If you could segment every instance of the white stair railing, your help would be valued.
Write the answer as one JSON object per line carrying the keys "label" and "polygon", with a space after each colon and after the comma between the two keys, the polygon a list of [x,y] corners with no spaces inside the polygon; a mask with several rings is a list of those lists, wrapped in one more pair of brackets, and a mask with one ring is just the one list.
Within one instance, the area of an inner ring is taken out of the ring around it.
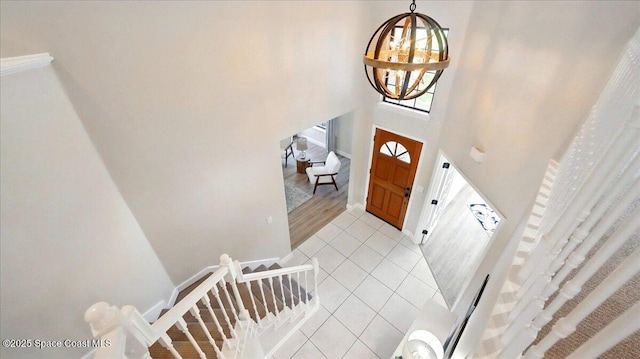
{"label": "white stair railing", "polygon": [[[565,345],[559,340],[572,333],[585,318],[618,289],[629,284],[626,279],[637,274],[640,269],[638,253],[634,253],[599,286],[589,294],[582,293],[583,285],[592,288],[597,274],[603,273],[614,261],[626,256],[618,250],[640,233],[640,105],[640,28],[628,43],[616,69],[589,116],[560,162],[550,186],[541,185],[540,192],[550,192],[541,200],[537,199],[531,214],[540,213],[539,226],[521,241],[520,250],[525,242],[534,243],[535,247],[519,252],[513,262],[510,274],[502,291],[504,301],[497,303],[492,316],[498,319],[485,333],[480,357],[502,359],[523,358],[541,358],[546,354],[557,355],[555,344]],[[578,348],[571,357],[595,357],[599,354],[580,355],[593,350],[600,352],[621,341],[631,329],[638,327],[636,317],[614,319],[603,331],[610,333],[616,329],[621,329],[614,337],[598,334]],[[542,327],[552,324],[551,332],[542,338]],[[572,305],[577,305],[572,312],[565,314]],[[637,313],[637,305],[628,313]],[[536,240],[524,240],[534,235]],[[522,256],[528,257],[522,265]]]}
{"label": "white stair railing", "polygon": [[[319,297],[317,292],[319,267],[317,259],[313,257],[312,264],[308,264],[244,274],[241,270],[239,261],[234,261],[237,273],[236,282],[246,284],[250,294],[262,299],[267,311],[267,315],[259,324],[260,329],[265,329],[273,324],[277,326],[294,319],[303,314],[315,311],[319,304]],[[306,291],[309,287],[310,282],[313,288],[312,295]],[[258,310],[252,301],[254,313],[258,316]],[[283,303],[283,310],[278,310],[277,303]],[[265,289],[271,293],[271,298],[265,295]],[[267,303],[271,304],[270,308]]]}
{"label": "white stair railing", "polygon": [[[317,259],[313,259],[311,264],[278,269],[248,274],[243,274],[237,261],[233,262],[229,255],[223,254],[220,259],[220,267],[192,291],[152,324],[148,323],[134,306],[125,306],[121,309],[104,302],[95,303],[85,312],[85,319],[90,325],[93,336],[111,344],[97,349],[94,359],[114,358],[145,359],[150,358],[149,347],[157,342],[169,351],[174,358],[181,359],[182,357],[167,333],[174,326],[183,333],[197,354],[202,359],[208,358],[204,352],[212,349],[218,359],[242,358],[243,348],[247,340],[261,334],[256,325],[263,331],[273,325],[277,326],[294,320],[304,313],[306,318],[319,307],[319,298],[317,294],[317,277],[319,270]],[[201,328],[207,339],[209,348],[201,347],[202,343],[195,339],[183,317],[186,313],[190,313],[197,321],[195,325]],[[203,318],[202,310],[209,315],[217,331],[222,337],[222,345],[217,344]],[[246,309],[237,283],[245,283],[248,290],[252,308]],[[312,277],[314,287],[312,300],[301,284],[302,279],[308,287],[308,277]],[[267,311],[267,316],[263,319],[257,307],[255,296],[261,300]],[[214,304],[222,312],[221,318],[215,314]],[[280,301],[285,304],[283,310],[278,310]],[[270,296],[265,295],[265,289],[269,289]],[[252,292],[252,287],[259,289],[257,293]],[[255,322],[249,310],[253,310]]]}
{"label": "white stair railing", "polygon": [[[104,302],[95,304],[86,311],[85,320],[89,323],[96,338],[108,335],[115,330],[123,330],[126,340],[123,345],[119,340],[115,346],[124,348],[124,354],[113,356],[113,352],[107,352],[99,349],[96,353],[95,359],[110,358],[145,358],[149,357],[148,347],[157,342],[167,349],[175,358],[181,358],[167,333],[174,325],[183,332],[195,350],[201,358],[206,358],[204,351],[210,348],[202,348],[190,332],[186,322],[183,317],[187,312],[191,313],[208,339],[208,343],[220,359],[235,358],[237,352],[242,350],[240,343],[243,330],[249,325],[244,316],[246,312],[241,301],[237,301],[238,309],[233,306],[229,300],[226,304],[221,300],[219,288],[226,284],[225,277],[231,274],[228,265],[223,265],[199,285],[195,289],[152,324],[148,323],[134,307],[130,306],[123,307],[119,312],[116,306],[110,306]],[[207,327],[197,303],[202,303],[211,317],[218,331],[222,335],[223,345],[218,345]],[[219,320],[211,304],[211,296],[213,297],[224,314],[223,324]],[[226,312],[231,311],[239,319],[234,326]],[[227,337],[221,325],[230,327],[231,336]],[[229,262],[228,256],[222,255],[221,263]],[[103,323],[108,320],[112,325],[106,327]],[[132,351],[136,352],[136,356],[130,356]]]}

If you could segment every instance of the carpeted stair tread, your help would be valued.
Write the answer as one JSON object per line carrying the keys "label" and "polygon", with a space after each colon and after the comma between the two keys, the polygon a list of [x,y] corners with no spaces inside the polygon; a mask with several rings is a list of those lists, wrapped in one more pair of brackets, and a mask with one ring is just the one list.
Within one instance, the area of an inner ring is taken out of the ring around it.
{"label": "carpeted stair tread", "polygon": [[[287,307],[293,308],[293,305],[298,305],[299,301],[297,297],[293,296],[290,290],[279,281],[288,282],[288,276],[282,276],[282,278],[272,278],[273,286],[272,288],[271,284],[268,279],[263,280],[264,285],[265,285],[273,291],[277,298],[281,300],[281,302],[283,297],[285,302]],[[254,272],[259,272],[269,270],[265,265],[261,265],[254,270]]]}
{"label": "carpeted stair tread", "polygon": [[[259,318],[264,318],[266,315],[266,310],[264,306],[258,298],[252,295],[247,286],[246,283],[237,283],[238,291],[242,299],[244,306],[248,311],[251,317],[254,321],[258,321],[255,310],[253,304],[255,303]],[[251,300],[253,296],[253,301]],[[230,286],[230,284],[227,285]]]}
{"label": "carpeted stair tread", "polygon": [[[200,317],[206,322],[213,322],[211,315],[207,309],[203,310],[201,309],[199,313]],[[221,325],[226,321],[223,314],[223,310],[216,307],[213,311]],[[197,323],[197,318],[189,312],[182,317],[188,323]],[[235,324],[235,319],[231,310],[226,310],[227,315],[232,324]]]}
{"label": "carpeted stair tread", "polygon": [[[198,322],[194,320],[193,322],[187,322],[187,327],[192,336],[198,341],[209,341],[204,331]],[[186,335],[174,325],[166,333],[175,341],[189,341]],[[216,326],[214,322],[210,321],[205,321],[204,324],[209,330],[210,335],[217,341],[219,340],[223,340],[223,338]],[[226,323],[223,319],[220,324],[226,337],[231,339],[231,331]]]}
{"label": "carpeted stair tread", "polygon": [[[209,313],[208,309],[199,309],[199,313],[204,322],[213,322],[213,319]],[[183,315],[183,319],[188,323],[197,323],[197,319],[189,312],[188,312]],[[214,312],[221,324],[224,322],[224,318],[222,314],[222,310],[218,308],[214,308]],[[235,323],[235,319],[232,314],[230,310],[227,310],[227,314],[233,325]],[[170,310],[169,309],[165,309],[161,312],[161,316]]]}
{"label": "carpeted stair tread", "polygon": [[[208,278],[212,275],[212,273],[208,273],[197,281],[181,291],[178,296],[175,303],[177,303],[183,299],[194,290]],[[232,293],[231,288],[228,288],[229,293],[230,303],[227,299],[226,293],[224,292],[223,288],[220,283],[217,284],[218,290],[218,294],[222,302],[224,307],[229,308],[231,303],[234,308],[239,309],[235,302]],[[209,290],[208,294],[210,301],[211,306],[214,308],[220,308],[219,304],[213,293]],[[206,309],[206,305],[201,301],[197,302],[198,307],[202,309]]]}
{"label": "carpeted stair tread", "polygon": [[[199,358],[199,356],[192,344],[188,341],[172,341],[173,346],[183,358]],[[156,359],[175,359],[173,355],[165,348],[160,343],[156,342],[149,349],[151,358]],[[197,343],[205,354],[207,358],[215,358],[217,357],[214,349],[208,341],[198,341]],[[218,341],[216,339],[216,345],[221,349],[223,344],[222,340]]]}
{"label": "carpeted stair tread", "polygon": [[[255,281],[250,281],[250,287],[251,291],[256,298],[266,307],[269,312],[275,314],[283,310],[284,304],[276,297],[274,302],[275,296],[268,286],[263,285],[261,286]],[[244,268],[243,271],[244,274],[252,273],[253,271],[249,268]],[[264,293],[264,297],[263,299],[262,293]]]}
{"label": "carpeted stair tread", "polygon": [[[304,301],[312,298],[298,284],[292,275],[290,284],[289,279],[286,275],[281,278],[273,277],[270,284],[269,279],[263,279],[261,287],[257,281],[246,283],[235,283],[244,307],[255,322],[259,318],[266,318],[268,312],[275,314],[284,310],[285,306],[292,308],[301,301],[299,294],[301,294]],[[188,311],[183,317],[191,334],[204,352],[207,358],[217,358],[215,351],[209,342],[205,332],[196,318]],[[167,332],[175,348],[184,359],[199,358],[198,353],[189,341],[187,336],[174,325]],[[199,315],[219,348],[224,351],[223,344],[223,335],[219,331],[205,304],[201,300],[196,303],[199,310]],[[231,283],[226,283],[226,293],[223,287],[220,283],[217,284],[219,298],[225,308],[232,327],[236,321],[231,308],[239,309]],[[231,330],[224,317],[224,312],[213,293],[209,291],[210,304],[226,338],[231,338]],[[149,349],[152,359],[173,359],[172,354],[156,341]],[[177,298],[176,303],[183,299],[213,274],[209,273],[180,292]],[[262,265],[253,270],[247,267],[241,271],[245,274],[283,268],[277,264],[268,267]],[[170,310],[166,309],[161,312],[162,316]],[[281,300],[284,295],[284,304]]]}
{"label": "carpeted stair tread", "polygon": [[212,273],[207,273],[207,274],[186,288],[181,291],[178,295],[177,300],[176,298],[176,303],[180,301],[190,293],[199,285],[212,275]]}
{"label": "carpeted stair tread", "polygon": [[[305,302],[313,298],[312,296],[306,292],[302,286],[298,286],[298,282],[292,276],[291,285],[293,288],[289,287],[289,283],[288,280],[283,280],[284,285],[289,291],[293,292],[293,295],[300,300],[300,299]],[[283,268],[278,263],[274,263],[268,269],[270,270],[279,269]],[[301,281],[303,281],[303,277],[301,277]],[[306,297],[306,301],[305,300]]]}

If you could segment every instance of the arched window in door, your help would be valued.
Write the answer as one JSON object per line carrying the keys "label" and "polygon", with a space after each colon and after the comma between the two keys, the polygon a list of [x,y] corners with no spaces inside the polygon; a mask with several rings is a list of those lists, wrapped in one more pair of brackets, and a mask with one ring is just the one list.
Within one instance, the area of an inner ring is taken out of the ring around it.
{"label": "arched window in door", "polygon": [[394,141],[388,141],[381,146],[380,151],[382,153],[389,156],[394,157],[403,162],[410,164],[411,162],[410,156],[406,148],[401,144]]}

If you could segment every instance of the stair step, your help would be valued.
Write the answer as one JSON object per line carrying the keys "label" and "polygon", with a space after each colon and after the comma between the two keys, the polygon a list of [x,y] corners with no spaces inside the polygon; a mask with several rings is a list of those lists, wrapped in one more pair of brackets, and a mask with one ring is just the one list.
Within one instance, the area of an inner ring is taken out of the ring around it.
{"label": "stair step", "polygon": [[[284,304],[276,297],[274,302],[275,296],[268,285],[264,285],[260,286],[255,280],[250,282],[252,292],[255,298],[266,307],[269,312],[275,314],[283,310]],[[251,273],[250,271],[245,272],[246,268],[242,270],[244,274]],[[263,299],[262,293],[264,293],[264,297]]]}
{"label": "stair step", "polygon": [[[306,292],[302,285],[298,286],[298,283],[292,276],[291,285],[294,288],[290,288],[288,280],[284,280],[283,283],[286,288],[293,293],[293,294],[298,300],[297,304],[301,299],[304,303],[313,298],[312,296]],[[272,270],[275,269],[280,269],[283,267],[278,264],[279,263],[275,263],[268,268]]]}
{"label": "stair step", "polygon": [[209,273],[204,276],[186,288],[181,291],[178,295],[177,300],[176,298],[176,303],[180,301],[190,293],[198,286],[203,282],[209,277],[213,274]]}
{"label": "stair step", "polygon": [[[246,284],[247,283],[237,283],[238,291],[242,299],[244,306],[249,312],[250,316],[254,321],[258,321],[258,317],[263,318],[266,316],[266,310],[264,306],[259,299],[251,294]],[[253,305],[255,303],[257,311],[258,316],[257,317]],[[253,301],[251,300],[253,296]]]}
{"label": "stair step", "polygon": [[[187,327],[189,331],[196,340],[197,341],[207,341],[208,339],[205,332],[195,318],[193,320],[187,322]],[[167,332],[172,339],[176,341],[189,341],[186,335],[174,325]],[[207,320],[203,320],[205,325],[209,330],[210,335],[216,340],[223,340],[223,338],[213,321]],[[222,317],[222,313],[218,315],[216,312],[216,316],[219,317],[219,323],[223,330],[224,336],[227,338],[232,338],[230,329]]]}
{"label": "stair step", "polygon": [[[281,302],[284,297],[284,301],[287,307],[291,308],[299,303],[299,299],[293,295],[286,285],[280,282],[286,282],[288,285],[288,280],[287,276],[283,276],[280,278],[272,278],[273,288],[270,283],[268,279],[263,280],[263,283],[273,291],[277,298],[281,300]],[[255,269],[255,272],[265,271],[270,269],[263,265],[262,265]]]}
{"label": "stair step", "polygon": [[[208,309],[203,309],[205,310],[199,308],[199,313],[201,318],[206,322],[213,322],[213,319],[209,313]],[[197,319],[189,312],[188,312],[183,315],[183,319],[188,323],[197,323]],[[218,320],[220,321],[221,325],[225,322],[225,320],[222,314],[222,310],[218,308],[213,308],[214,312]],[[233,313],[229,310],[227,310],[227,314],[232,324],[235,324],[235,318],[233,317]],[[169,309],[165,309],[161,311],[161,316],[170,310]]]}
{"label": "stair step", "polygon": [[[189,341],[172,341],[173,346],[183,358],[199,358],[197,351]],[[157,341],[149,348],[150,356],[155,359],[175,359],[173,355],[159,343]],[[207,358],[215,358],[217,357],[214,349],[208,341],[198,341],[197,343],[201,349],[205,354]],[[222,348],[223,343],[221,339],[220,341],[216,341],[217,348]]]}
{"label": "stair step", "polygon": [[[239,308],[235,302],[232,290],[230,286],[227,288],[231,302],[228,301],[222,285],[219,283],[217,284],[218,290],[218,294],[223,305],[225,309],[235,308],[237,311]],[[197,281],[188,287],[182,290],[177,297],[176,302],[177,303],[183,299],[194,290],[203,282],[212,275],[212,273],[208,273]],[[214,308],[221,308],[217,300],[211,291],[209,291],[208,294],[210,301],[211,306]],[[206,305],[202,301],[198,301],[197,306],[201,309],[206,309]]]}
{"label": "stair step", "polygon": [[[265,318],[271,313],[276,314],[283,311],[287,307],[294,309],[298,303],[308,301],[312,297],[297,283],[295,274],[291,276],[291,280],[285,275],[281,279],[277,277],[260,281],[252,281],[248,283],[235,283],[243,305],[248,311],[251,318],[255,321]],[[208,292],[211,306],[223,333],[220,333],[210,312],[202,301],[197,302],[200,317],[220,350],[224,352],[229,349],[223,346],[224,338],[231,338],[231,330],[224,317],[225,311],[234,329],[236,324],[233,310],[239,311],[239,307],[231,283],[227,283],[225,293],[223,285],[217,283],[219,298],[224,308],[220,308],[218,301],[211,291]],[[207,358],[216,358],[215,350],[208,341],[207,335],[196,318],[188,311],[183,316],[189,332],[204,352]],[[183,358],[199,358],[197,351],[189,341],[187,336],[174,325],[166,332],[172,340],[173,346]],[[160,344],[156,342],[149,349],[152,358],[157,359],[174,358],[172,354]],[[179,293],[176,303],[182,300],[213,274],[208,273]],[[242,269],[244,274],[282,268],[279,264],[274,264],[268,268],[263,265],[253,270],[247,267]],[[161,312],[162,316],[170,310],[166,309]],[[233,347],[236,340],[229,339]],[[227,292],[230,296],[227,301]],[[284,295],[284,303],[282,299]]]}

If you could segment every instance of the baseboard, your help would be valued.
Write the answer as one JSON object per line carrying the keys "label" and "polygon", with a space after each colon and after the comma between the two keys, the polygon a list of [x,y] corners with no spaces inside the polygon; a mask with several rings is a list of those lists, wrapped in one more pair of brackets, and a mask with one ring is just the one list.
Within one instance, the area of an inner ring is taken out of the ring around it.
{"label": "baseboard", "polygon": [[210,266],[206,267],[194,275],[189,278],[178,285],[176,287],[173,291],[171,296],[167,302],[166,301],[167,305],[164,309],[172,307],[174,305],[178,295],[181,291],[185,289],[194,283],[208,273],[214,272],[220,266],[216,265],[217,266]]}
{"label": "baseboard", "polygon": [[337,150],[336,149],[335,153],[346,158],[351,159],[351,155],[343,151]]}
{"label": "baseboard", "polygon": [[411,232],[407,229],[403,229],[402,232],[403,233],[407,236],[408,236],[411,241],[413,242],[414,237],[414,233]]}
{"label": "baseboard", "polygon": [[[150,323],[152,323],[158,319],[163,309],[166,309],[168,306],[166,301],[165,300],[161,300],[141,315]],[[173,294],[172,292],[172,296],[173,298]],[[177,298],[177,293],[176,296]]]}
{"label": "baseboard", "polygon": [[[219,268],[219,265],[206,267],[180,284],[174,289],[172,294],[168,301],[165,302],[166,306],[160,310],[172,307],[175,305],[175,302],[179,293],[197,281],[208,273],[212,273]],[[278,262],[281,258],[276,257],[260,260],[248,261],[240,263],[241,267],[249,267],[253,269],[261,265],[269,266],[273,264]],[[153,309],[148,310],[145,314]],[[146,320],[150,319],[145,316]],[[157,317],[152,320],[156,321]]]}
{"label": "baseboard", "polygon": [[273,257],[275,258],[271,258],[259,260],[250,261],[242,262],[240,263],[241,267],[245,267],[247,266],[253,269],[261,265],[264,265],[268,267],[271,265],[280,261],[280,257]]}
{"label": "baseboard", "polygon": [[310,137],[304,136],[300,136],[307,138],[307,141],[312,143],[320,147],[325,148],[326,148],[326,144],[323,142],[321,142]]}
{"label": "baseboard", "polygon": [[356,209],[360,209],[364,211],[366,211],[364,205],[360,203],[357,203],[353,204],[347,204],[346,206],[347,210]]}
{"label": "baseboard", "polygon": [[291,251],[291,252],[281,259],[278,263],[282,265],[289,261],[289,260],[293,258],[293,251]]}

